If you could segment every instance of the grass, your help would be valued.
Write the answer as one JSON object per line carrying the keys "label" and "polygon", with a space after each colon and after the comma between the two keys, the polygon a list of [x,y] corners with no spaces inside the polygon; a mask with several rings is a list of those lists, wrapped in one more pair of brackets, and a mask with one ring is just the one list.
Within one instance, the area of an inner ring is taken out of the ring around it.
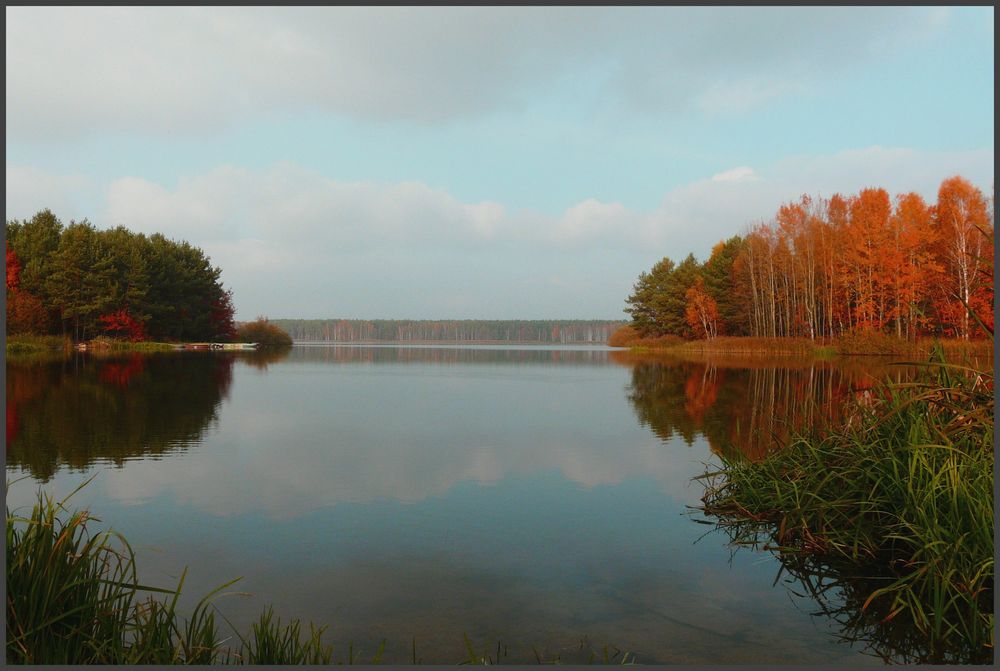
{"label": "grass", "polygon": [[679,354],[690,353],[717,353],[755,355],[771,355],[775,354],[824,358],[867,355],[886,356],[929,356],[937,346],[941,348],[948,360],[954,361],[977,357],[992,357],[992,339],[967,340],[923,338],[913,341],[881,333],[865,333],[847,334],[833,338],[813,339],[801,337],[775,337],[721,336],[708,340],[685,340],[675,336],[641,337],[628,325],[613,333],[608,345],[618,347],[628,347],[636,351],[653,351],[668,350]]}
{"label": "grass", "polygon": [[913,382],[883,386],[880,394],[864,396],[843,425],[797,438],[789,446],[756,463],[731,460],[719,471],[707,474],[702,509],[729,533],[734,544],[766,548],[781,556],[810,557],[857,566],[860,575],[878,566],[886,577],[861,603],[861,611],[880,610],[884,619],[909,623],[942,655],[960,648],[992,654],[994,555],[993,528],[993,371],[946,363],[940,347]]}
{"label": "grass", "polygon": [[[185,568],[174,590],[139,584],[134,553],[125,538],[112,530],[91,535],[87,524],[98,520],[85,511],[71,512],[65,504],[75,491],[59,502],[41,492],[29,516],[24,517],[7,509],[7,575],[6,660],[7,664],[219,664],[379,664],[385,649],[385,640],[370,657],[365,657],[349,643],[344,657],[335,660],[333,646],[322,641],[326,629],[309,623],[307,630],[297,618],[283,624],[269,606],[245,634],[226,634],[216,619],[217,613],[226,623],[228,631],[236,631],[213,602],[240,578],[225,583],[202,598],[187,618],[176,611],[187,572]],[[469,657],[459,663],[490,664],[504,661],[510,649],[498,641],[495,657],[488,646],[479,654],[465,636]],[[602,653],[580,644],[592,662],[627,663],[634,659],[614,646],[605,646]],[[558,662],[560,657],[550,658],[534,653],[539,663]],[[412,663],[420,663],[414,639],[412,646]]]}
{"label": "grass", "polygon": [[283,625],[268,609],[236,649],[228,644],[215,617],[214,599],[237,580],[222,585],[199,601],[188,618],[182,618],[175,609],[187,572],[183,572],[175,590],[138,584],[134,553],[124,537],[112,531],[90,534],[86,526],[95,519],[86,511],[69,512],[64,503],[42,493],[28,518],[7,511],[7,585],[6,662],[16,664],[207,664],[238,663],[267,664],[330,663],[332,648],[322,644],[323,630],[310,626],[309,634],[302,637],[298,620]]}
{"label": "grass", "polygon": [[7,356],[18,355],[27,355],[52,352],[53,351],[69,351],[72,346],[70,338],[61,336],[15,335],[7,335],[6,352]]}
{"label": "grass", "polygon": [[103,336],[100,336],[88,342],[87,345],[88,350],[119,352],[125,351],[134,352],[149,352],[172,351],[176,349],[175,345],[169,343],[146,341],[140,341],[136,342],[125,340],[114,339]]}

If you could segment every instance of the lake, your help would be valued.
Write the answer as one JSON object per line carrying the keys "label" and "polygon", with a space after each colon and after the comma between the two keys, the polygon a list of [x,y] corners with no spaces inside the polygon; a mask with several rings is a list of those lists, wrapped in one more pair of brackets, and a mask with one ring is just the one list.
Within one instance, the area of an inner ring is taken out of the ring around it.
{"label": "lake", "polygon": [[[721,456],[759,459],[799,428],[821,421],[841,421],[846,400],[867,395],[876,377],[906,373],[875,359],[822,362],[730,358],[699,361],[640,356],[603,347],[298,345],[281,354],[195,352],[108,356],[81,353],[59,361],[7,362],[7,473],[9,509],[32,504],[38,485],[61,496],[97,474],[72,500],[127,537],[135,549],[142,581],[170,588],[189,567],[182,604],[189,608],[205,592],[239,575],[244,577],[234,588],[250,594],[221,597],[216,605],[242,631],[270,603],[278,615],[327,624],[337,659],[351,646],[365,659],[385,640],[385,661],[447,663],[468,659],[465,637],[494,656],[501,640],[505,661],[533,661],[539,656],[577,662],[620,648],[645,663],[883,663],[879,655],[895,655],[891,643],[866,641],[839,618],[815,613],[824,606],[768,552],[730,549],[725,535],[697,522],[702,484],[692,479],[719,465]],[[836,605],[841,586],[826,595]]]}

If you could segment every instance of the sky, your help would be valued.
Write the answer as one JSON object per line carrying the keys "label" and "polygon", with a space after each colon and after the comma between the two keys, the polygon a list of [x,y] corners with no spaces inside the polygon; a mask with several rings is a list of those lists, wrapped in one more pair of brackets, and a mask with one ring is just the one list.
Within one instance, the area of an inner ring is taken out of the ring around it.
{"label": "sky", "polygon": [[118,226],[188,241],[206,251],[233,293],[238,318],[619,319],[637,276],[661,258],[706,257],[714,244],[772,216],[784,201],[880,186],[893,194],[915,191],[933,203],[941,180],[960,173],[988,194],[994,187],[994,8],[886,7],[407,8],[273,7],[44,8],[6,7],[6,218],[22,220],[47,207],[64,222],[86,219],[99,228]]}

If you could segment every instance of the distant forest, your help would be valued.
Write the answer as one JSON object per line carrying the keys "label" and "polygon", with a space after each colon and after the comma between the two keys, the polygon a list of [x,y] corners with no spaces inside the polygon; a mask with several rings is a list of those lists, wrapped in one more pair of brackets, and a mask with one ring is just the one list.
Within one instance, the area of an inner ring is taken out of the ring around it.
{"label": "distant forest", "polygon": [[309,320],[295,319],[271,319],[271,323],[287,331],[295,341],[384,342],[411,342],[428,341],[451,342],[519,342],[557,343],[605,343],[611,334],[625,323],[624,321],[590,320],[364,320],[330,319]]}

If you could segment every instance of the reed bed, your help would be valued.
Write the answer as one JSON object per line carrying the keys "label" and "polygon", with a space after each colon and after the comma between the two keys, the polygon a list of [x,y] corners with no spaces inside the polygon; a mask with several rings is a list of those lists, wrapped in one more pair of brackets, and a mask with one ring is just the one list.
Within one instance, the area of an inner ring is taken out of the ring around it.
{"label": "reed bed", "polygon": [[[385,641],[369,656],[350,644],[335,658],[333,646],[322,641],[327,627],[305,626],[296,618],[284,624],[268,606],[245,636],[237,632],[213,602],[240,579],[225,583],[203,597],[186,618],[176,610],[187,572],[186,568],[173,590],[138,583],[134,551],[123,536],[110,530],[91,535],[87,524],[100,521],[85,511],[71,511],[65,506],[69,496],[58,502],[42,492],[28,517],[7,509],[7,574],[6,663],[11,664],[179,664],[224,665],[380,664],[385,648]],[[509,647],[498,642],[495,649],[488,645],[478,652],[466,635],[469,656],[458,663],[489,664],[509,662]],[[594,663],[630,663],[635,657],[611,645],[597,651],[585,641],[578,652]],[[535,662],[558,663],[561,657],[535,652]],[[412,643],[412,664],[420,663],[416,639]],[[220,626],[217,614],[227,627]]]}
{"label": "reed bed", "polygon": [[224,635],[217,619],[213,601],[237,580],[226,583],[202,598],[187,619],[180,616],[176,608],[187,570],[173,590],[139,584],[134,554],[126,539],[112,530],[91,535],[87,524],[98,520],[85,511],[69,512],[64,503],[39,492],[38,501],[27,518],[7,510],[7,581],[6,662],[12,664],[279,664],[330,663],[333,647],[322,644],[323,629],[309,625],[309,633],[303,636],[298,619],[284,625],[267,609],[246,637]]}
{"label": "reed bed", "polygon": [[22,335],[8,335],[6,342],[6,355],[9,357],[13,355],[27,355],[54,352],[69,352],[72,348],[72,342],[68,337],[56,336]]}
{"label": "reed bed", "polygon": [[993,527],[993,371],[946,363],[940,346],[913,382],[886,385],[859,399],[845,423],[796,438],[789,446],[758,462],[726,461],[722,470],[706,474],[702,510],[739,545],[762,547],[783,556],[795,555],[854,564],[862,574],[875,566],[884,568],[885,579],[865,597],[861,610],[878,609],[886,620],[908,621],[945,660],[949,650],[987,651],[992,659],[994,554]]}
{"label": "reed bed", "polygon": [[641,338],[630,326],[624,326],[614,333],[608,342],[609,346],[630,348],[637,351],[665,350],[677,353],[718,353],[753,356],[782,355],[828,358],[839,356],[901,356],[928,357],[939,347],[949,361],[992,357],[992,339],[964,340],[955,338],[943,339],[923,338],[916,340],[906,340],[889,334],[875,333],[860,333],[846,334],[832,338],[721,336],[712,339],[684,340],[675,336]]}
{"label": "reed bed", "polygon": [[151,352],[172,351],[177,349],[176,345],[170,343],[149,341],[133,341],[111,338],[104,336],[99,336],[86,343],[87,350],[101,352]]}

